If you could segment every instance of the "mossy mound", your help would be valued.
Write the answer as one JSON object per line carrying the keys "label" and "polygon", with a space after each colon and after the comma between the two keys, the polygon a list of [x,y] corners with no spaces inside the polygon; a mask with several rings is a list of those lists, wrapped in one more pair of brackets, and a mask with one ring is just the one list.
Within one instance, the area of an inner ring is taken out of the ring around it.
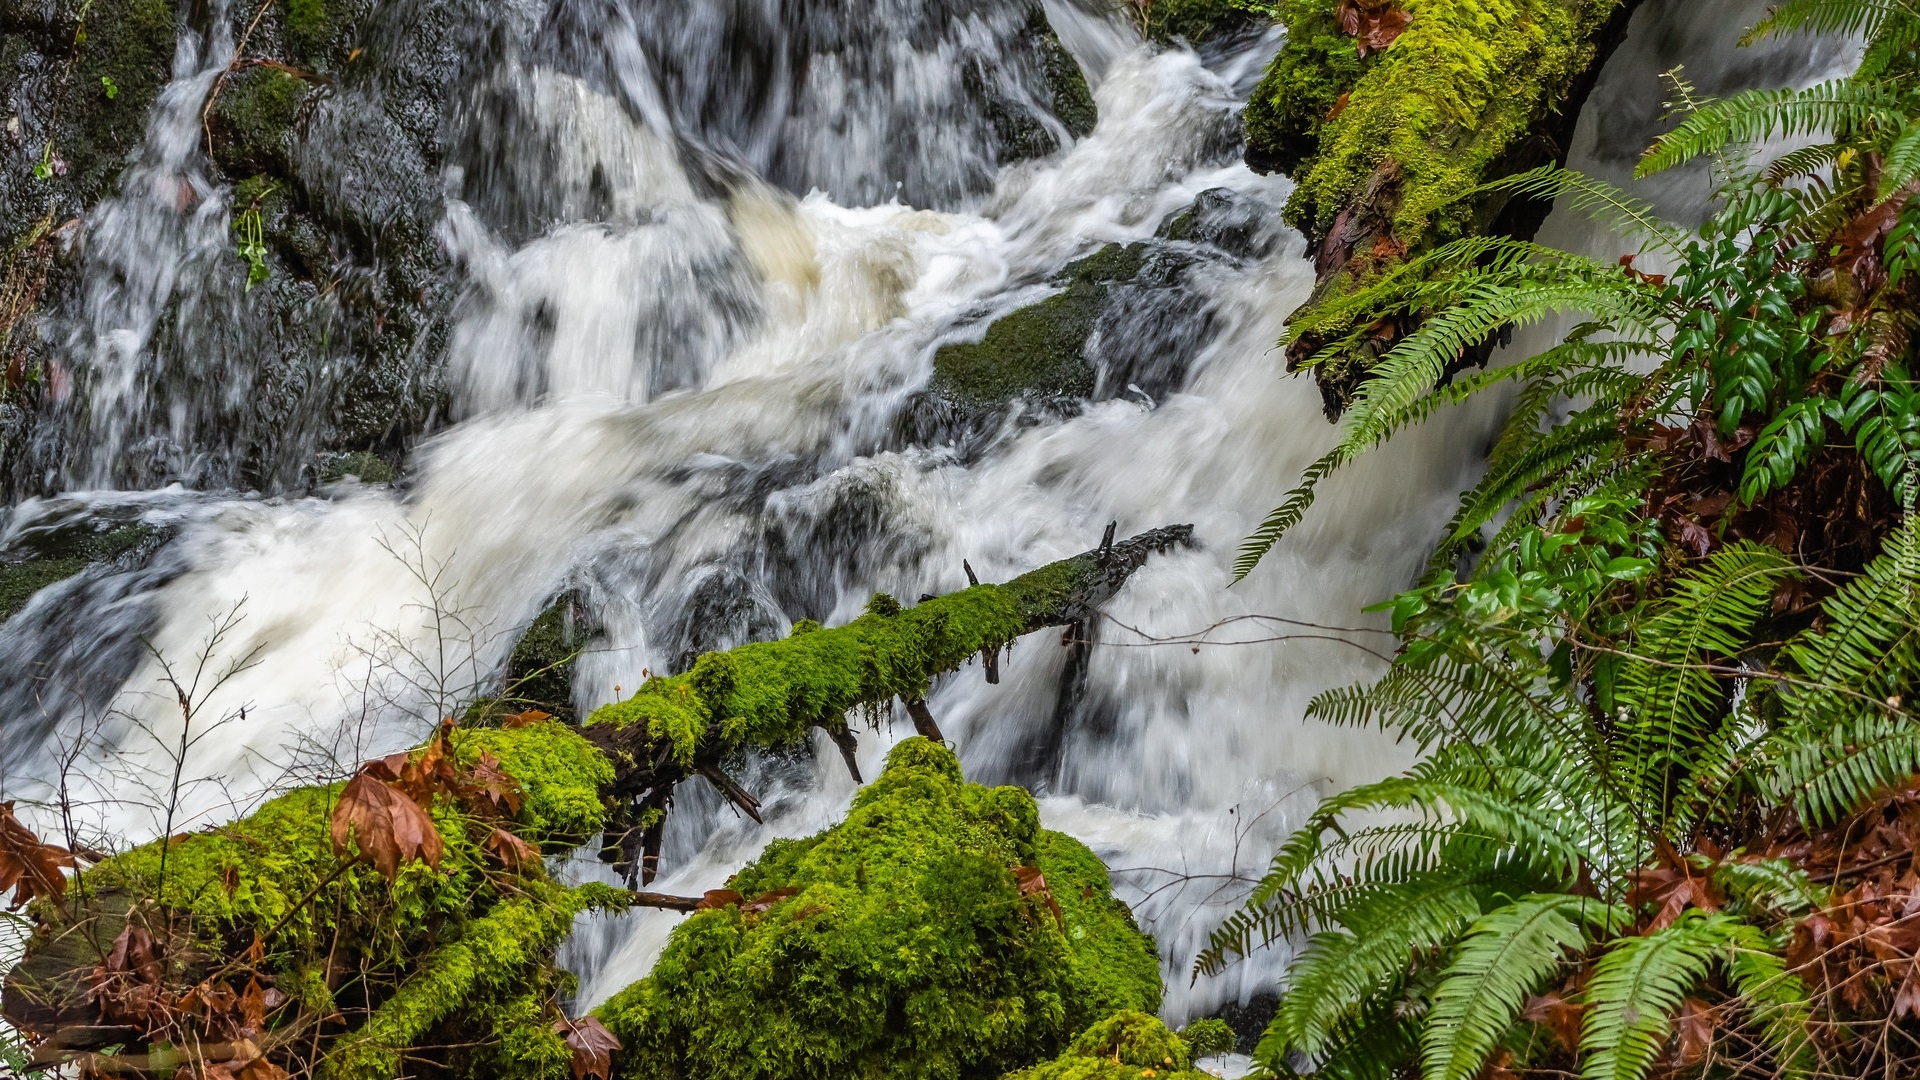
{"label": "mossy mound", "polygon": [[[166,965],[156,986],[190,986],[213,972],[252,972],[286,995],[291,1005],[276,1023],[325,1016],[328,1045],[320,1075],[340,1080],[395,1077],[402,1058],[435,1062],[452,1076],[565,1077],[570,1054],[549,1031],[549,1001],[569,983],[551,956],[581,910],[623,906],[623,895],[597,884],[569,890],[549,880],[537,860],[510,871],[487,851],[488,834],[501,823],[526,841],[565,848],[599,829],[604,813],[597,788],[614,774],[603,754],[565,725],[547,722],[509,730],[452,732],[448,741],[455,761],[470,764],[489,752],[522,789],[523,801],[513,820],[481,819],[442,797],[431,815],[445,848],[437,866],[405,861],[391,882],[367,864],[346,862],[333,850],[329,821],[342,784],[302,788],[277,797],[238,822],[154,842],[103,860],[74,877],[65,906],[35,901],[37,929],[26,959],[6,979],[7,1016],[36,1030],[100,1024],[85,976],[130,920],[152,932]],[[252,942],[259,953],[240,961]]]}
{"label": "mossy mound", "polygon": [[1179,41],[1198,47],[1213,41],[1230,37],[1256,25],[1256,19],[1246,8],[1232,0],[1156,0],[1149,9],[1147,33],[1152,39],[1164,43]]}
{"label": "mossy mound", "polygon": [[1006,1080],[1194,1080],[1202,1080],[1208,1075],[1192,1069],[1195,1054],[1186,1040],[1167,1029],[1159,1019],[1142,1011],[1124,1010],[1093,1025],[1076,1037],[1066,1051],[1054,1060],[1007,1075]]}
{"label": "mossy mound", "polygon": [[[858,794],[844,823],[808,839],[777,841],[728,884],[744,900],[697,911],[675,931],[653,973],[596,1010],[626,1047],[615,1057],[616,1078],[766,1080],[823,1076],[945,1078],[991,1076],[1051,1053],[1074,1032],[1118,1009],[1155,1009],[1162,992],[1154,947],[1111,893],[1105,869],[1083,844],[1039,828],[1037,806],[1024,790],[967,784],[951,750],[916,737],[896,746],[881,777]],[[1045,892],[1035,889],[1032,868],[1044,875]]]}

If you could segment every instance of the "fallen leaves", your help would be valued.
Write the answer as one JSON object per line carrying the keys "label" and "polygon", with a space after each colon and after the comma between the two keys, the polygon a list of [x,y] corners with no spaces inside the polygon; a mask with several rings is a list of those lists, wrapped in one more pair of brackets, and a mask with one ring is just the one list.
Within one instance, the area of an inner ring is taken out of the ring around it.
{"label": "fallen leaves", "polygon": [[402,790],[376,776],[369,766],[354,777],[342,791],[331,818],[331,837],[336,854],[347,855],[352,845],[358,848],[358,857],[370,864],[391,882],[397,879],[401,864],[418,859],[437,867],[444,852],[444,842],[427,812]]}
{"label": "fallen leaves", "polygon": [[595,1079],[610,1080],[612,1053],[621,1049],[621,1042],[595,1017],[589,1016],[574,1020],[563,1018],[555,1023],[553,1031],[562,1037],[572,1053],[572,1075],[575,1080]]}
{"label": "fallen leaves", "polygon": [[12,891],[14,897],[9,909],[16,909],[36,897],[45,896],[57,902],[64,897],[67,876],[61,871],[76,866],[73,854],[65,848],[45,843],[15,817],[12,801],[0,803],[0,893]]}
{"label": "fallen leaves", "polygon": [[1358,39],[1358,51],[1361,58],[1386,49],[1405,31],[1411,20],[1410,14],[1398,5],[1397,0],[1342,0],[1337,15],[1338,24],[1343,34]]}

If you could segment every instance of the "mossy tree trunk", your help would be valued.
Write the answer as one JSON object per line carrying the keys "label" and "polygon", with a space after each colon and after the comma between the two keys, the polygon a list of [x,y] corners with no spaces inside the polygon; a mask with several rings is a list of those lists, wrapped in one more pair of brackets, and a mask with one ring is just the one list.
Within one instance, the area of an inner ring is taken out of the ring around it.
{"label": "mossy tree trunk", "polygon": [[[1531,238],[1552,207],[1541,200],[1491,193],[1461,198],[1485,183],[1552,163],[1565,164],[1578,115],[1607,57],[1622,40],[1638,0],[1398,0],[1410,19],[1387,48],[1369,51],[1341,29],[1339,0],[1304,0],[1284,6],[1289,39],[1247,105],[1248,163],[1260,171],[1287,171],[1299,182],[1287,208],[1290,222],[1307,234],[1317,288],[1291,320],[1296,336],[1287,349],[1289,371],[1311,366],[1331,417],[1338,417],[1378,358],[1411,329],[1417,317],[1322,316],[1326,302],[1376,280],[1396,266],[1449,241],[1476,234]],[[1461,367],[1485,362],[1485,345],[1460,358]]]}

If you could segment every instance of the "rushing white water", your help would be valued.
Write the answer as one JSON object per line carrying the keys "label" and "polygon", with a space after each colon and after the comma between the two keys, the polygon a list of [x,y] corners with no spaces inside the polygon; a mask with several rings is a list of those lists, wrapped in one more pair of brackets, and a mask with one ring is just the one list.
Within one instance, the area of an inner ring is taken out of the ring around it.
{"label": "rushing white water", "polygon": [[[621,79],[591,78],[534,65],[502,79],[555,158],[544,227],[525,237],[451,196],[441,237],[465,276],[448,356],[458,422],[418,447],[401,490],[344,481],[311,498],[265,499],[164,492],[82,494],[16,508],[7,543],[82,513],[168,522],[178,538],[139,571],[94,571],[49,590],[0,632],[0,650],[76,684],[8,690],[15,710],[39,709],[5,745],[7,795],[42,799],[59,753],[87,828],[135,840],[160,830],[183,718],[161,686],[162,662],[225,675],[200,707],[172,827],[239,814],[274,786],[418,741],[436,718],[496,679],[517,632],[561,589],[578,589],[605,631],[578,668],[578,704],[588,709],[700,650],[783,631],[797,618],[846,621],[879,589],[905,598],[963,587],[963,558],[991,581],[1093,546],[1110,520],[1127,532],[1191,521],[1200,547],[1153,559],[1108,607],[1089,651],[1044,634],[1020,641],[996,686],[967,669],[939,683],[929,702],[974,780],[1028,784],[1040,794],[1044,821],[1093,845],[1163,952],[1172,1021],[1272,988],[1284,948],[1190,985],[1187,966],[1212,926],[1319,794],[1403,766],[1407,753],[1376,733],[1326,730],[1301,720],[1311,694],[1379,671],[1379,622],[1356,613],[1411,581],[1456,492],[1470,483],[1492,415],[1483,405],[1412,432],[1329,482],[1309,520],[1246,583],[1227,589],[1233,549],[1334,436],[1310,381],[1282,378],[1273,344],[1313,281],[1301,238],[1276,224],[1289,185],[1238,164],[1235,112],[1277,42],[1270,37],[1204,63],[1190,51],[1144,49],[1120,22],[1058,1],[1047,8],[1097,88],[1099,127],[1051,157],[1002,169],[976,192],[979,157],[963,139],[904,147],[905,172],[877,172],[885,133],[949,116],[966,50],[906,55],[885,81],[855,64],[814,73],[899,100],[856,97],[857,134],[783,141],[782,131],[815,132],[830,88],[811,87],[777,122],[741,112],[715,131],[689,130],[688,102],[719,91],[673,82],[660,94],[642,52],[607,59]],[[1029,413],[956,443],[900,435],[941,341],[977,339],[989,316],[1047,295],[1049,274],[1105,243],[1149,239],[1166,217],[1223,188],[1262,239],[1240,255],[1176,244],[1181,286],[1101,324],[1090,350],[1118,384],[1069,418]],[[854,787],[833,753],[757,761],[742,779],[766,801],[764,828],[690,789],[675,807],[658,887],[680,892],[715,887],[772,837],[824,829],[842,814]],[[644,974],[678,917],[658,912],[585,922],[567,951],[589,1005]],[[726,143],[782,184],[820,171],[820,189],[797,199],[755,176],[735,176],[718,195],[691,174],[697,139]],[[944,210],[837,202],[914,175]],[[104,696],[76,663],[115,650],[134,671]],[[861,769],[870,776],[905,725],[860,734]],[[1005,34],[1013,4],[966,32]],[[125,314],[131,350],[150,311]],[[1622,56],[1654,55],[1644,29]]]}

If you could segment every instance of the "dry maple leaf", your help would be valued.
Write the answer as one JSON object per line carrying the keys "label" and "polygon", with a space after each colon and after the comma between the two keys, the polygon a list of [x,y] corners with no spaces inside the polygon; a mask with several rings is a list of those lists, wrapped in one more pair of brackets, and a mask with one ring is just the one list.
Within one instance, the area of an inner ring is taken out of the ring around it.
{"label": "dry maple leaf", "polygon": [[731,889],[716,889],[706,891],[700,901],[695,906],[694,911],[713,909],[740,904],[745,900],[741,893]]}
{"label": "dry maple leaf", "polygon": [[14,897],[9,909],[15,909],[38,896],[47,896],[57,902],[63,898],[67,882],[62,869],[75,867],[74,855],[66,849],[43,842],[14,816],[12,801],[0,803],[0,895],[12,890]]}
{"label": "dry maple leaf", "polygon": [[1342,0],[1337,17],[1341,32],[1357,39],[1359,56],[1363,59],[1372,53],[1385,50],[1407,29],[1411,15],[1391,0]]}
{"label": "dry maple leaf", "polygon": [[499,760],[490,753],[483,751],[475,764],[467,770],[462,780],[462,793],[468,803],[476,808],[486,806],[498,813],[509,816],[517,815],[521,809],[523,793],[519,781],[502,769]]}
{"label": "dry maple leaf", "polygon": [[523,711],[507,715],[502,720],[502,726],[511,729],[525,727],[551,719],[552,714],[536,709],[528,709]]}
{"label": "dry maple leaf", "polygon": [[576,1020],[562,1019],[556,1022],[553,1029],[556,1034],[561,1035],[572,1053],[572,1073],[574,1080],[586,1080],[590,1077],[610,1080],[612,1053],[621,1049],[621,1043],[596,1017],[588,1016]]}
{"label": "dry maple leaf", "polygon": [[484,849],[495,856],[508,871],[517,873],[530,866],[542,866],[542,859],[538,849],[513,833],[496,827],[489,834],[483,843]]}
{"label": "dry maple leaf", "polygon": [[399,789],[364,770],[343,789],[331,817],[331,837],[336,854],[347,855],[350,840],[358,847],[358,857],[374,866],[388,881],[395,881],[402,863],[418,858],[437,868],[444,851],[444,843],[427,812]]}

